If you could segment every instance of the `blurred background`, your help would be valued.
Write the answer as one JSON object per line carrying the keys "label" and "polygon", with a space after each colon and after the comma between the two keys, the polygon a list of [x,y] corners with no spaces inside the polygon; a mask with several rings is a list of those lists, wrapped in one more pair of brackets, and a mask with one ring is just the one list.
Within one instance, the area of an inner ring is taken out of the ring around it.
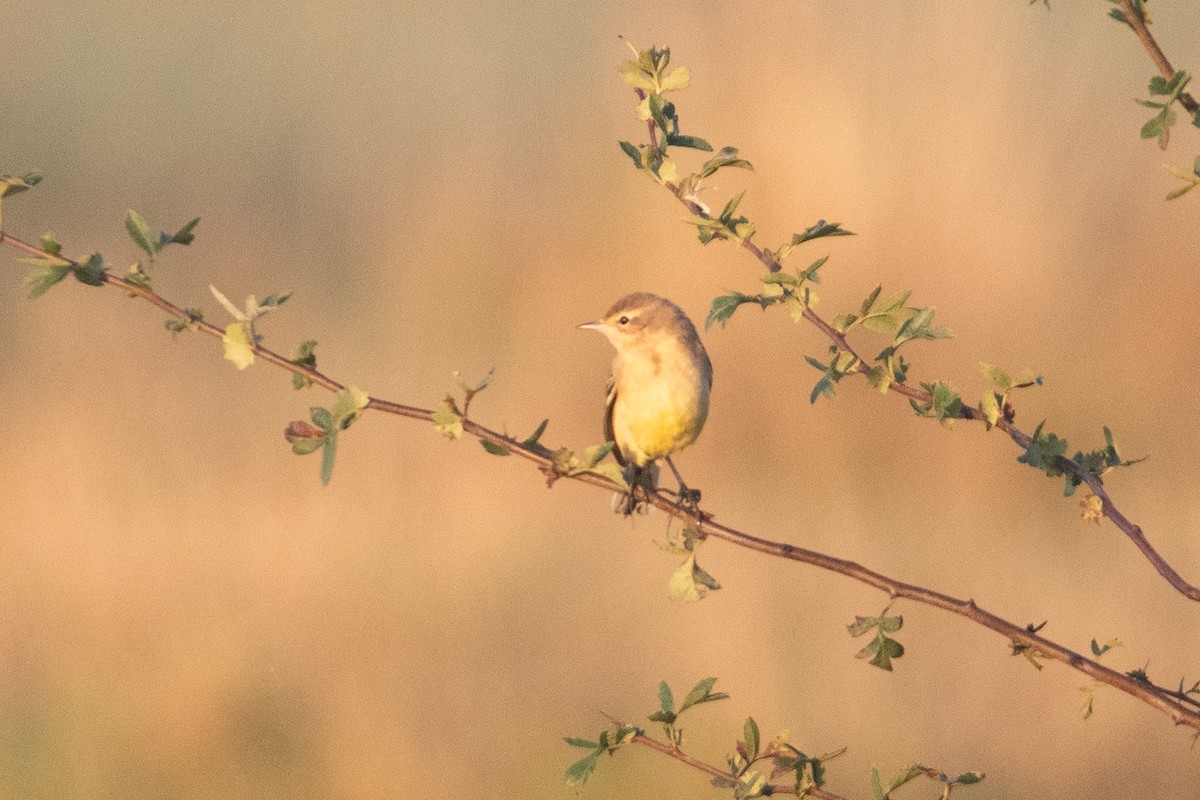
{"label": "blurred background", "polygon": [[[281,353],[313,337],[321,368],[380,397],[431,408],[455,385],[450,370],[496,378],[471,408],[479,422],[523,436],[549,417],[544,443],[577,448],[597,442],[611,351],[602,337],[575,329],[629,290],[667,294],[699,321],[723,290],[759,291],[759,265],[730,245],[699,246],[679,204],[631,167],[616,141],[646,138],[616,67],[632,42],[668,44],[694,80],[676,99],[685,132],[741,148],[755,172],[722,171],[707,196],[716,205],[741,188],[761,244],[773,246],[822,217],[859,233],[803,246],[796,265],[826,254],[821,312],[850,311],[879,282],[934,307],[956,339],[910,346],[915,379],[947,379],[973,400],[984,390],[979,361],[1042,372],[1047,385],[1016,398],[1026,431],[1043,419],[1076,450],[1102,446],[1101,425],[1111,425],[1126,455],[1151,457],[1108,481],[1121,506],[1186,578],[1199,582],[1197,454],[1194,301],[1200,196],[1164,203],[1175,182],[1161,164],[1189,165],[1200,148],[1185,120],[1166,154],[1138,138],[1151,63],[1130,31],[1106,18],[1107,3],[765,3],[738,9],[710,2],[618,3],[44,2],[2,4],[8,33],[0,92],[1,173],[43,172],[43,185],[4,204],[6,230],[29,240],[51,230],[75,258],[99,250],[120,271],[139,256],[121,225],[130,207],[164,230],[202,216],[194,245],[165,253],[155,285],[167,297],[223,320],[208,284],[234,297],[296,292],[260,329]],[[604,492],[564,480],[550,490],[527,464],[438,436],[428,424],[369,414],[343,436],[332,485],[320,486],[317,458],[291,455],[281,430],[331,398],[262,363],[237,373],[212,339],[167,333],[155,308],[69,280],[31,303],[12,249],[0,287],[0,388],[6,407],[0,534],[0,793],[4,798],[360,798],[417,795],[569,798],[561,772],[580,755],[559,737],[596,735],[609,715],[644,723],[663,678],[681,693],[709,674],[733,699],[698,710],[686,726],[689,751],[720,765],[749,714],[812,754],[850,746],[830,770],[830,790],[867,797],[872,764],[889,777],[910,761],[989,774],[963,797],[1194,797],[1200,762],[1188,733],[1114,689],[1098,691],[1095,717],[1082,719],[1084,677],[1054,664],[1039,672],[990,632],[938,611],[900,602],[907,653],[890,675],[858,661],[844,625],[883,608],[886,597],[844,579],[711,541],[700,559],[725,587],[697,605],[669,601],[664,516],[618,518]],[[1124,641],[1104,662],[1167,683],[1200,677],[1200,610],[1167,586],[1114,527],[1085,524],[1059,484],[1017,463],[1012,443],[973,424],[945,430],[856,381],[814,406],[807,401],[824,344],[813,329],[749,308],[704,336],[717,376],[705,435],[676,461],[719,520],[965,598],[1084,652],[1090,639]],[[724,796],[697,774],[646,750],[603,761],[587,791],[592,799]],[[1193,66],[1197,15],[1176,5],[1157,10],[1155,32],[1179,68]]]}

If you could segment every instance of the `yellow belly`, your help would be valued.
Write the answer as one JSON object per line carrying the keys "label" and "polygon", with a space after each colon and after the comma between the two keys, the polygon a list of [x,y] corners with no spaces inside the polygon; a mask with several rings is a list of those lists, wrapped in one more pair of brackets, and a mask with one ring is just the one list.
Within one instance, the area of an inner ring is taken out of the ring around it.
{"label": "yellow belly", "polygon": [[696,367],[679,353],[661,349],[656,352],[643,354],[644,358],[624,358],[619,366],[616,385],[616,398],[612,415],[613,434],[618,447],[628,460],[639,466],[668,455],[693,443],[699,434],[707,417],[709,386]]}

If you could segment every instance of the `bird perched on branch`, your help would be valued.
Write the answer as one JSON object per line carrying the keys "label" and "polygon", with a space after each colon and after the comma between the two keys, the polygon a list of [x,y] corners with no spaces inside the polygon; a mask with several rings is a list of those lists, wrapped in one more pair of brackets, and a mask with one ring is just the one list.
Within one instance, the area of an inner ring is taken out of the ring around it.
{"label": "bird perched on branch", "polygon": [[680,483],[679,501],[696,504],[700,493],[687,488],[669,456],[695,442],[707,419],[713,367],[696,330],[684,311],[667,299],[642,291],[622,297],[598,320],[578,326],[602,332],[616,349],[607,401],[604,436],[615,444],[614,455],[627,472],[630,492],[622,510],[628,515],[638,506],[633,494],[639,484],[648,493],[656,489],[657,473],[654,461],[664,459]]}

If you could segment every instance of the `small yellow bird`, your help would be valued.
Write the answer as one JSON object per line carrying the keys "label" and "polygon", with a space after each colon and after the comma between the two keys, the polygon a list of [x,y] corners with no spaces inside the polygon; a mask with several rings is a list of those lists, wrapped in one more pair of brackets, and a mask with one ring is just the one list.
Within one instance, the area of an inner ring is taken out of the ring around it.
{"label": "small yellow bird", "polygon": [[631,493],[623,511],[629,515],[636,506],[631,489],[638,484],[652,492],[656,477],[653,461],[664,458],[680,483],[680,500],[695,503],[700,494],[687,488],[669,456],[695,442],[707,419],[713,367],[694,326],[681,308],[663,297],[640,291],[619,299],[600,320],[578,326],[604,333],[616,350],[608,394],[605,427],[606,440],[614,442],[616,460],[630,472]]}

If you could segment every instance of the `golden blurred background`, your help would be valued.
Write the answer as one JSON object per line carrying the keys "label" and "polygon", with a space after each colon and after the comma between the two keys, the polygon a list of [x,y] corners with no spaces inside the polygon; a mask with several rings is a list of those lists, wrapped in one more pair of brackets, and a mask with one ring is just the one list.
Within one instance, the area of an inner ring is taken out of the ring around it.
{"label": "golden blurred background", "polygon": [[[757,292],[758,265],[728,244],[700,247],[675,202],[631,167],[616,141],[646,137],[615,66],[628,55],[618,37],[670,46],[693,86],[676,97],[685,132],[741,148],[756,172],[718,175],[713,203],[747,187],[743,208],[768,246],[825,217],[859,234],[805,245],[796,264],[827,254],[821,312],[852,309],[879,282],[936,308],[955,340],[910,346],[915,379],[947,379],[973,399],[984,389],[978,361],[1041,371],[1047,384],[1018,398],[1018,421],[1029,431],[1043,418],[1076,449],[1102,446],[1101,425],[1112,426],[1126,455],[1151,458],[1108,482],[1120,504],[1184,576],[1199,582],[1195,299],[1198,197],[1162,202],[1176,183],[1161,164],[1190,164],[1200,147],[1185,121],[1166,155],[1138,137],[1151,64],[1131,32],[1106,18],[1107,3],[763,3],[750,8],[711,3],[75,2],[6,3],[0,172],[43,172],[43,186],[4,204],[7,231],[30,240],[52,230],[74,257],[99,249],[117,270],[138,257],[121,224],[129,207],[166,229],[202,216],[195,244],[164,254],[156,287],[222,321],[208,283],[235,297],[296,292],[260,329],[280,352],[314,337],[321,368],[378,396],[430,408],[455,386],[450,370],[496,378],[471,409],[480,422],[524,436],[547,416],[549,446],[597,443],[611,350],[599,336],[575,330],[628,290],[648,289],[674,298],[698,321],[724,289]],[[343,436],[332,485],[320,486],[317,458],[291,455],[281,429],[330,396],[291,390],[286,374],[261,363],[239,374],[210,338],[168,335],[155,308],[70,281],[29,302],[11,249],[0,296],[0,389],[7,405],[0,490],[0,796],[7,798],[357,798],[435,795],[566,799],[562,770],[581,754],[559,738],[595,734],[611,715],[644,723],[663,678],[680,693],[708,674],[734,698],[696,711],[686,728],[689,751],[719,765],[751,713],[769,736],[783,727],[810,754],[850,746],[830,768],[830,790],[864,798],[872,764],[889,777],[910,761],[989,774],[966,798],[1194,797],[1200,756],[1166,717],[1113,690],[1100,690],[1093,719],[1081,717],[1083,676],[1054,664],[1039,673],[995,635],[938,611],[900,602],[908,653],[888,675],[854,659],[846,622],[884,607],[884,596],[844,579],[711,542],[700,559],[725,587],[697,605],[670,602],[662,514],[627,521],[610,513],[608,495],[566,480],[547,490],[537,471],[410,421],[369,414]],[[1124,641],[1104,662],[1167,683],[1200,677],[1200,609],[1169,588],[1111,525],[1089,526],[1054,482],[1017,463],[1013,444],[966,423],[947,431],[853,381],[831,402],[807,403],[823,341],[782,314],[746,309],[704,337],[717,374],[705,435],[676,461],[721,521],[953,593],[1083,651],[1092,637]],[[605,760],[586,791],[593,798],[723,797],[698,774],[644,750]],[[1175,3],[1156,10],[1156,34],[1181,68],[1195,55],[1196,13]]]}

